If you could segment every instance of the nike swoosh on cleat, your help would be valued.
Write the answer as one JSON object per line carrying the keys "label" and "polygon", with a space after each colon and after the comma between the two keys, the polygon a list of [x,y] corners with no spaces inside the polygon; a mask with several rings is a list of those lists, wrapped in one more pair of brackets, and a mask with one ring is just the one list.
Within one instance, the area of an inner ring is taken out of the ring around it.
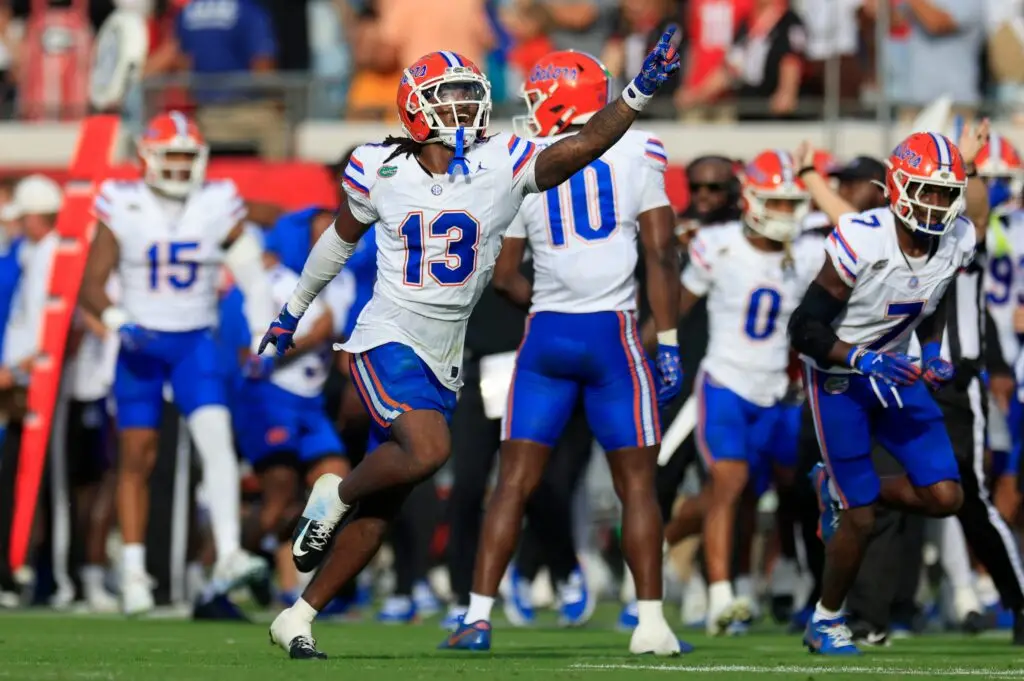
{"label": "nike swoosh on cleat", "polygon": [[301,557],[308,554],[308,550],[303,550],[301,547],[302,542],[311,523],[311,521],[307,521],[299,535],[293,543],[292,552],[294,556]]}

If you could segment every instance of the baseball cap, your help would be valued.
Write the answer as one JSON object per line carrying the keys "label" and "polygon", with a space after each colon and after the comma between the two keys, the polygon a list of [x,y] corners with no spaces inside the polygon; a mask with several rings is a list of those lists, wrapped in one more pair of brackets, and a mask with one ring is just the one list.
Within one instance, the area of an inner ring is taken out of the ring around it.
{"label": "baseball cap", "polygon": [[834,177],[841,181],[870,180],[884,183],[886,179],[886,166],[878,160],[869,156],[858,156],[851,160],[848,164],[838,167],[830,172],[830,176]]}
{"label": "baseball cap", "polygon": [[36,174],[25,177],[16,185],[11,202],[0,211],[0,218],[7,220],[13,220],[27,214],[49,215],[58,213],[62,205],[63,197],[61,188],[55,181],[43,175]]}

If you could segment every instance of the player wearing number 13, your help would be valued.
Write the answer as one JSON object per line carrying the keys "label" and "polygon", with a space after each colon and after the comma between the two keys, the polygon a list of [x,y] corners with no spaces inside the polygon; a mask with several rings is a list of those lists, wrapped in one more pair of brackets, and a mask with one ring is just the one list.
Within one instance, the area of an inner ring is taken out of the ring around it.
{"label": "player wearing number 13", "polygon": [[[837,655],[858,653],[839,611],[859,567],[863,548],[873,525],[873,505],[877,502],[912,512],[936,516],[953,514],[963,501],[956,460],[941,412],[928,392],[953,379],[953,367],[939,355],[945,324],[945,293],[954,276],[972,261],[976,244],[974,225],[961,215],[967,207],[967,167],[959,149],[940,133],[915,133],[902,142],[890,156],[885,188],[890,207],[843,216],[826,242],[826,261],[789,324],[792,343],[805,359],[808,398],[824,463],[815,469],[815,483],[823,510],[821,532],[827,548],[822,594],[803,640],[812,652]],[[875,441],[901,462],[907,475],[880,479],[872,466],[871,451]],[[905,354],[915,329],[922,348],[920,361]],[[972,202],[988,202],[983,187],[978,186],[970,195]]]}
{"label": "player wearing number 13", "polygon": [[[222,266],[227,265],[245,294],[248,320],[262,334],[260,319],[272,319],[274,311],[257,241],[242,228],[246,207],[231,181],[205,182],[207,148],[194,123],[177,111],[153,118],[137,144],[145,175],[143,181],[103,182],[93,208],[100,222],[90,250],[80,296],[81,305],[121,338],[114,388],[121,441],[119,475],[119,522],[125,543],[122,595],[125,612],[134,614],[153,608],[144,554],[148,500],[148,476],[155,457],[165,384],[170,383],[177,408],[188,420],[191,435],[202,458],[218,558],[211,590],[197,606],[197,616],[212,616],[217,608],[231,608],[222,595],[241,579],[266,569],[264,562],[239,548],[239,479],[225,392],[212,333],[218,322],[217,284]],[[106,282],[116,269],[124,295],[119,306],[113,305],[106,292]]]}
{"label": "player wearing number 13", "polygon": [[[343,480],[323,475],[314,488],[296,530],[292,556],[301,571],[311,571],[330,551],[330,555],[296,604],[280,614],[271,627],[271,638],[296,658],[322,657],[311,637],[311,624],[318,611],[372,559],[391,520],[414,485],[431,476],[450,456],[449,424],[460,383],[464,336],[469,315],[490,279],[504,233],[527,195],[556,187],[602,155],[622,137],[654,93],[679,66],[671,28],[618,99],[598,111],[578,133],[540,150],[531,142],[510,134],[486,135],[491,103],[489,82],[479,69],[460,55],[445,51],[428,54],[404,70],[396,101],[406,137],[385,139],[385,145],[365,145],[355,151],[342,181],[349,200],[341,206],[334,225],[324,233],[312,250],[293,295],[262,342],[286,352],[297,322],[315,296],[340,271],[369,225],[376,223],[378,274],[375,291],[344,347],[352,356],[352,377],[373,420],[376,448]],[[351,520],[332,538],[339,521],[358,503]],[[470,631],[466,639],[484,634]]]}

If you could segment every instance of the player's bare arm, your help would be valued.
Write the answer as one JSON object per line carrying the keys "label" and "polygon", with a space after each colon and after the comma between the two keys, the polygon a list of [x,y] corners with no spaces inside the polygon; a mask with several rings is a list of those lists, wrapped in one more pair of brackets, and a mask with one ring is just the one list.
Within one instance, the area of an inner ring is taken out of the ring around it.
{"label": "player's bare arm", "polygon": [[965,125],[957,144],[962,156],[968,175],[968,180],[965,192],[965,214],[976,226],[978,243],[984,243],[985,233],[988,221],[990,209],[988,193],[988,189],[984,179],[977,176],[975,161],[978,155],[988,142],[990,135],[990,125],[988,119],[983,119],[977,126]]}
{"label": "player's bare arm", "polygon": [[528,311],[531,303],[532,295],[532,284],[520,271],[525,251],[527,240],[522,238],[514,237],[505,237],[502,244],[502,248],[495,265],[492,283],[497,293],[521,310]]}
{"label": "player's bare arm", "polygon": [[120,248],[117,240],[107,225],[99,221],[88,256],[79,295],[79,303],[85,312],[102,319],[105,311],[113,307],[106,291],[107,281],[117,265],[120,257]]}
{"label": "player's bare arm", "polygon": [[848,366],[848,357],[855,347],[838,339],[831,324],[843,311],[853,290],[841,279],[831,260],[826,260],[820,271],[792,316],[788,327],[792,346],[798,351],[825,365],[835,365]]}
{"label": "player's bare arm", "polygon": [[646,211],[638,216],[640,237],[644,252],[647,296],[658,332],[670,331],[675,333],[679,309],[680,289],[679,274],[680,262],[674,234],[675,216],[671,207],[666,205]]}
{"label": "player's bare arm", "polygon": [[815,148],[806,140],[798,148],[795,155],[800,164],[799,176],[803,181],[814,202],[829,218],[833,224],[837,224],[841,215],[848,213],[856,212],[855,208],[841,197],[832,188],[825,177],[822,177],[814,167]]}
{"label": "player's bare arm", "polygon": [[626,87],[621,96],[595,114],[583,127],[578,134],[560,140],[539,153],[535,164],[535,180],[538,190],[542,192],[559,185],[598,158],[622,137],[649,101],[655,92],[679,67],[677,28],[673,25],[668,28],[658,44],[646,58],[640,74]]}

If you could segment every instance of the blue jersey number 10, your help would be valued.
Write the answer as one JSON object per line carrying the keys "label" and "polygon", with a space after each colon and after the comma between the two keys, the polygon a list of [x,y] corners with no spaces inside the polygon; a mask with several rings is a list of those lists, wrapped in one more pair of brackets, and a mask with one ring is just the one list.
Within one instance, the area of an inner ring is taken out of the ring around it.
{"label": "blue jersey number 10", "polygon": [[[565,247],[567,240],[566,229],[570,229],[580,238],[587,242],[601,241],[608,238],[615,230],[617,224],[616,201],[612,168],[607,162],[598,159],[572,176],[567,183],[544,192],[544,197],[551,244],[555,247]],[[563,199],[567,188],[569,211],[565,215]]]}

